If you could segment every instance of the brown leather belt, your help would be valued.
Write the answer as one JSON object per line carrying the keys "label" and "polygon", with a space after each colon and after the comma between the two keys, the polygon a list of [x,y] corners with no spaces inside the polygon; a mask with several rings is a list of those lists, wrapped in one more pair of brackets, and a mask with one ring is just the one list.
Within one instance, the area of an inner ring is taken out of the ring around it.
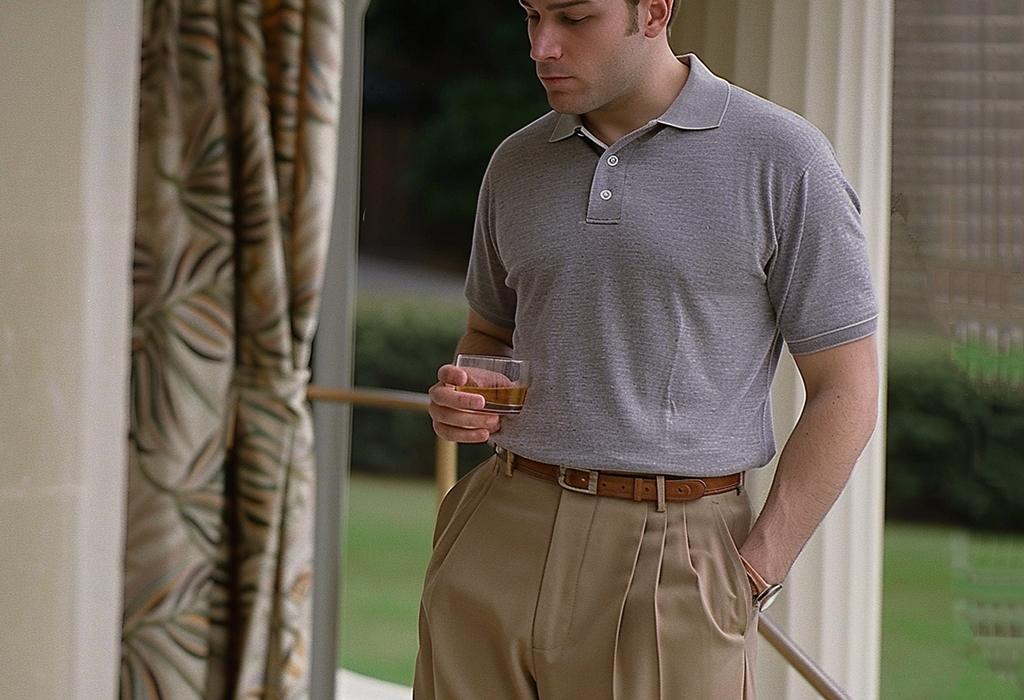
{"label": "brown leather belt", "polygon": [[629,499],[636,501],[659,501],[658,481],[664,481],[664,500],[670,502],[693,501],[705,496],[735,491],[742,492],[744,480],[744,472],[725,476],[711,477],[662,478],[658,476],[617,474],[562,466],[540,462],[500,449],[497,454],[513,469],[517,469],[533,476],[552,481],[569,490],[595,495]]}

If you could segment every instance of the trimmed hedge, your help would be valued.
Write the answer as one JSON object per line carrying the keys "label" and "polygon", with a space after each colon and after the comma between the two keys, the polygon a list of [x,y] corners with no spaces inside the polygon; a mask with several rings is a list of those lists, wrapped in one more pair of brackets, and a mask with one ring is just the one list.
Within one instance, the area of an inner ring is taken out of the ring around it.
{"label": "trimmed hedge", "polygon": [[1024,530],[1024,388],[987,384],[974,380],[956,365],[951,351],[943,354],[897,347],[889,354],[886,513],[889,518],[949,523],[990,530]]}
{"label": "trimmed hedge", "polygon": [[[948,348],[895,344],[889,353],[886,512],[888,518],[949,523],[990,530],[1024,530],[1024,389],[989,386],[973,380],[955,365]],[[450,360],[464,326],[465,306],[384,297],[361,302],[356,318],[355,384],[425,392],[436,380],[436,368]],[[424,476],[433,474],[435,441],[428,416],[417,412],[358,408],[353,412],[353,469],[367,472]],[[486,446],[460,446],[459,463],[463,473],[491,453]]]}
{"label": "trimmed hedge", "polygon": [[[437,368],[452,360],[454,349],[464,329],[466,311],[463,305],[384,296],[361,299],[356,314],[354,369],[354,386],[390,388],[424,393],[436,382]],[[353,410],[351,466],[354,470],[373,473],[427,476],[434,473],[436,441],[428,415],[420,412],[357,407]],[[492,452],[485,446],[461,445],[459,449],[460,470],[464,472]]]}

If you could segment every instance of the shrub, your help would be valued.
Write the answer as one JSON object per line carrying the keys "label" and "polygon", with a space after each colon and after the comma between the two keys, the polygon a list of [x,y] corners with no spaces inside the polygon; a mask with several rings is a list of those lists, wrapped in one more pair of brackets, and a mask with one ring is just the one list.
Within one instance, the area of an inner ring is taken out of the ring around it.
{"label": "shrub", "polygon": [[950,356],[923,355],[896,349],[889,357],[886,512],[890,518],[943,522],[990,530],[1024,530],[1024,407],[1019,389],[976,383],[957,367]]}
{"label": "shrub", "polygon": [[[356,315],[354,371],[354,386],[388,388],[424,393],[436,382],[437,367],[452,360],[455,348],[465,325],[465,309],[464,305],[391,296],[361,299]],[[436,442],[429,417],[422,412],[356,407],[353,412],[351,465],[354,470],[373,473],[427,476],[434,473]],[[463,472],[491,452],[486,446],[460,446],[459,463]]]}

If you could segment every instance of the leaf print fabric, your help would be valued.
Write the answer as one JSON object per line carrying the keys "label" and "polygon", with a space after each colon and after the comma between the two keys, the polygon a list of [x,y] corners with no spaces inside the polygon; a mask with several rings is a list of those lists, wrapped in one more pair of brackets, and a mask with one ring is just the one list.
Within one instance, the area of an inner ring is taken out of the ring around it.
{"label": "leaf print fabric", "polygon": [[341,51],[341,4],[329,1],[144,0],[143,21],[134,288],[130,447],[121,692],[123,700],[308,698],[313,487],[312,420],[305,396],[311,343],[317,320],[333,198]]}

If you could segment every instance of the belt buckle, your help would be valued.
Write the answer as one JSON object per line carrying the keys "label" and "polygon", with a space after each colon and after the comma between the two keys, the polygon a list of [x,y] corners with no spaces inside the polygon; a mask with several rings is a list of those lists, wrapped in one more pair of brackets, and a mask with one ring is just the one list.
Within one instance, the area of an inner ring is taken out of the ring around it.
{"label": "belt buckle", "polygon": [[[559,466],[558,471],[557,483],[563,488],[572,491],[592,495],[597,495],[598,487],[599,472],[594,470],[590,470]],[[575,486],[568,483],[566,479],[569,468],[576,472],[586,472],[588,475],[588,483],[586,487]]]}

